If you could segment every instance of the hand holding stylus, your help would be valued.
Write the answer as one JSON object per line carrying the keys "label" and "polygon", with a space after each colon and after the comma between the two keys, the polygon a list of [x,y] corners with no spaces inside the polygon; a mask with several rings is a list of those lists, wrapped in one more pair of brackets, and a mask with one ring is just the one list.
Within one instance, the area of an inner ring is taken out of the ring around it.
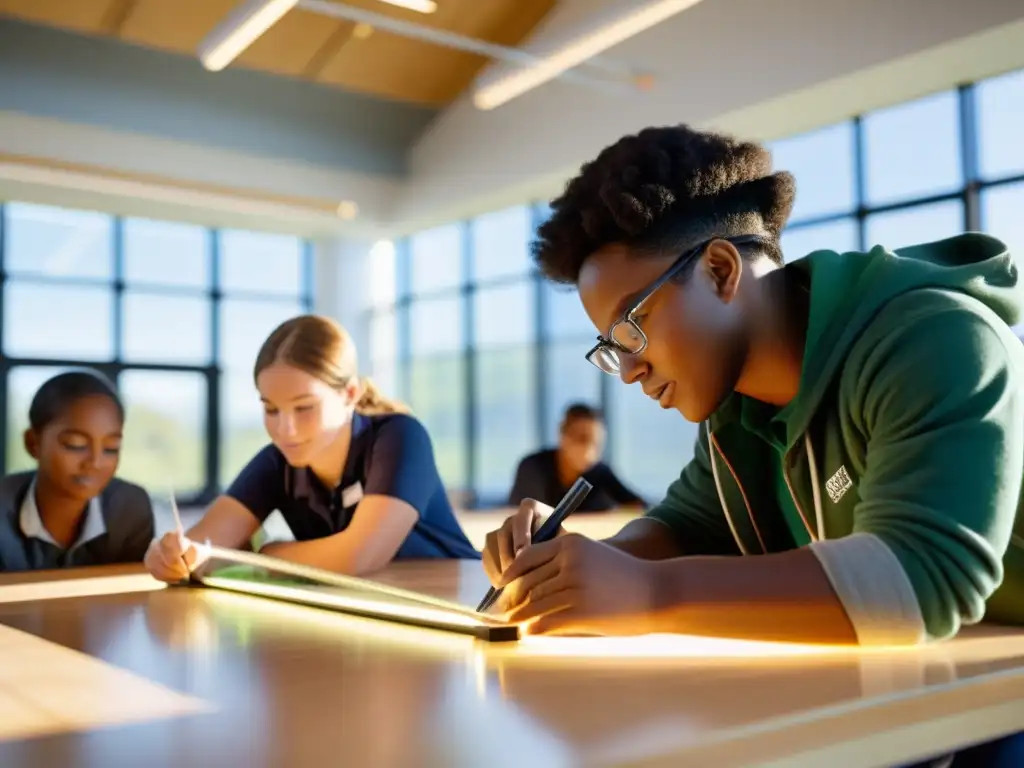
{"label": "hand holding stylus", "polygon": [[520,625],[529,634],[586,635],[623,635],[646,634],[653,631],[658,606],[654,603],[660,562],[639,559],[603,542],[593,540],[576,533],[567,533],[556,538],[527,546],[502,574],[496,586],[503,590],[498,604],[503,621]]}
{"label": "hand holding stylus", "polygon": [[[509,528],[510,536],[498,539],[499,556],[507,562],[513,561],[532,544],[547,542],[564,533],[562,526],[563,521],[577,510],[593,488],[590,482],[580,476],[573,484],[549,515],[534,529],[534,521],[525,512],[519,519],[514,516]],[[502,595],[503,586],[495,585],[488,592],[477,608],[478,613],[487,611],[497,603]],[[524,505],[524,509],[529,511],[530,507]]]}
{"label": "hand holding stylus", "polygon": [[177,530],[173,530],[154,540],[150,545],[145,556],[144,563],[151,575],[158,580],[171,583],[187,580],[198,559],[195,545]]}
{"label": "hand holding stylus", "polygon": [[[498,586],[503,572],[509,567],[519,552],[531,544],[533,535],[552,512],[554,508],[532,499],[525,499],[515,513],[506,519],[500,528],[487,534],[483,555],[483,564],[490,583],[494,586]],[[566,531],[560,526],[555,536],[565,535]]]}
{"label": "hand holding stylus", "polygon": [[174,523],[174,530],[168,532],[152,542],[145,556],[144,563],[147,569],[156,579],[170,583],[174,583],[187,580],[198,561],[196,546],[186,536],[176,502],[172,493],[170,500],[170,506]]}
{"label": "hand holding stylus", "polygon": [[642,634],[650,631],[657,573],[657,563],[640,560],[613,547],[564,530],[559,523],[578,507],[589,488],[588,484],[570,491],[555,510],[532,500],[525,501],[500,529],[488,535],[483,555],[484,567],[493,586],[478,610],[488,610],[496,606],[505,621],[522,625],[529,634]]}

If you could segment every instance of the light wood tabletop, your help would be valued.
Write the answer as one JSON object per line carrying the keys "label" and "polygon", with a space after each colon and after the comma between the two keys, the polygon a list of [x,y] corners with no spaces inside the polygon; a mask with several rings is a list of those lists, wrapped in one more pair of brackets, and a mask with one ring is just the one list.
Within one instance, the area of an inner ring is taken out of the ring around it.
{"label": "light wood tabletop", "polygon": [[[693,766],[893,766],[1024,729],[1024,632],[992,627],[968,630],[956,641],[922,649],[872,650],[735,642],[692,637],[592,638],[525,638],[521,643],[484,643],[465,636],[407,627],[254,597],[195,587],[163,587],[133,568],[0,576],[0,766],[102,768],[124,765],[166,768],[217,766],[500,767],[596,765]],[[391,565],[377,580],[472,605],[488,587],[479,562],[409,562]]]}

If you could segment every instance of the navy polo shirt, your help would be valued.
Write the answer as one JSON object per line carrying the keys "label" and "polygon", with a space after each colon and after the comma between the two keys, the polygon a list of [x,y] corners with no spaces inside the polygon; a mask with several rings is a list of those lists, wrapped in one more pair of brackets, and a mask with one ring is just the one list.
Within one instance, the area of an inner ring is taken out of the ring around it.
{"label": "navy polo shirt", "polygon": [[396,559],[454,558],[459,559],[479,559],[480,555],[473,547],[456,519],[435,463],[431,440],[424,426],[412,416],[401,414],[366,415],[357,413],[353,418],[351,444],[339,487],[327,489],[309,469],[291,467],[277,448],[271,444],[262,449],[241,472],[225,493],[240,502],[262,522],[275,510],[280,511],[296,539],[302,541],[326,537],[346,530],[361,498],[370,495],[384,495],[404,501],[418,512],[418,520],[397,552]]}

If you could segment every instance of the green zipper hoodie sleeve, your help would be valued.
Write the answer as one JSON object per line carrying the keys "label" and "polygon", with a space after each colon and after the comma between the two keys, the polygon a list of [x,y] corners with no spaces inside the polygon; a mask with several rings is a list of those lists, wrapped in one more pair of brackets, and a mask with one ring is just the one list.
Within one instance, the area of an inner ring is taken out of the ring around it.
{"label": "green zipper hoodie sleeve", "polygon": [[671,529],[684,555],[737,555],[741,554],[723,513],[711,468],[708,444],[707,425],[702,423],[699,428],[694,448],[694,456],[683,469],[679,478],[671,484],[663,501],[648,511],[645,516],[659,521]]}
{"label": "green zipper hoodie sleeve", "polygon": [[[989,308],[965,294],[939,290],[917,290],[891,301],[866,329],[847,357],[839,396],[851,402],[851,425],[867,442],[865,466],[860,476],[852,536],[812,544],[863,643],[894,642],[950,638],[964,625],[982,620],[986,602],[1003,579],[1002,559],[1008,547],[1021,491],[1024,456],[1024,351],[1008,326]],[[827,519],[830,499],[822,498]]]}

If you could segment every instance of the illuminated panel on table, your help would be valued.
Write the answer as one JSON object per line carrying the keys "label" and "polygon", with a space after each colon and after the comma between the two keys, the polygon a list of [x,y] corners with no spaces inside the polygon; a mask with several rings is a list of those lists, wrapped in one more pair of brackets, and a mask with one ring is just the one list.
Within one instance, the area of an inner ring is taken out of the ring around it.
{"label": "illuminated panel on table", "polygon": [[748,669],[754,666],[805,666],[809,670],[821,665],[852,664],[873,679],[869,685],[889,690],[896,669],[901,679],[926,667],[934,677],[939,666],[948,662],[950,652],[956,648],[959,661],[1022,654],[1024,636],[1011,643],[999,636],[972,642],[943,643],[922,647],[868,648],[773,642],[759,642],[685,635],[652,635],[633,637],[547,637],[526,635],[519,643],[483,643],[466,634],[427,630],[406,623],[372,620],[348,612],[308,610],[302,605],[281,600],[250,599],[233,591],[212,589],[201,591],[203,601],[232,627],[248,623],[296,627],[305,636],[322,634],[377,649],[388,648],[412,657],[438,659],[470,665],[482,688],[489,670],[497,670],[499,684],[506,673],[519,669],[600,670],[708,668]]}
{"label": "illuminated panel on table", "polygon": [[512,647],[504,646],[486,654],[491,658],[566,662],[593,660],[679,660],[692,659],[747,660],[793,658],[834,658],[907,652],[908,648],[886,647],[860,648],[856,646],[745,640],[694,635],[671,634],[625,637],[558,637],[521,634],[518,627],[503,624],[489,616],[451,602],[367,580],[340,575],[260,555],[210,547],[199,581],[214,588],[339,611],[357,616],[470,635],[489,641],[521,640]]}
{"label": "illuminated panel on table", "polygon": [[519,640],[518,626],[505,624],[463,606],[420,594],[361,579],[338,575],[260,555],[211,548],[200,571],[195,574],[195,579],[204,586],[349,613],[359,616],[408,624],[415,626],[470,635],[491,642],[505,642]]}

